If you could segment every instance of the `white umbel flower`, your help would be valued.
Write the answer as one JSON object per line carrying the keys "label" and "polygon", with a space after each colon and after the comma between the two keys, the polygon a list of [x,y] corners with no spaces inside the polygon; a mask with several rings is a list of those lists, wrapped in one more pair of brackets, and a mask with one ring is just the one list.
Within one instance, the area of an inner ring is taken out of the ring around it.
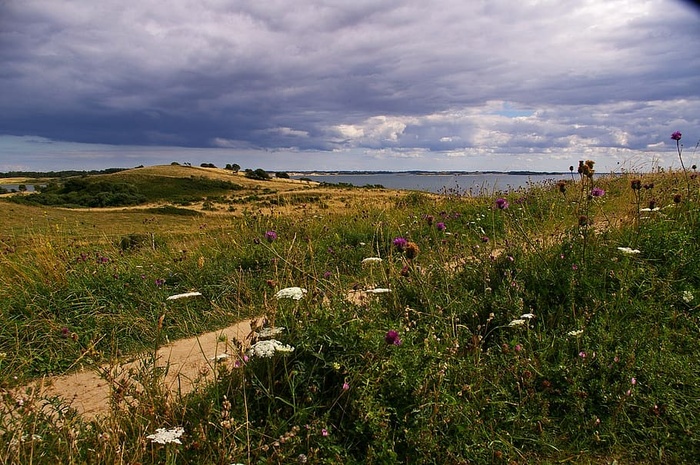
{"label": "white umbel flower", "polygon": [[178,294],[170,296],[165,300],[176,300],[184,298],[186,298],[199,296],[203,295],[199,292],[190,292],[186,293]]}
{"label": "white umbel flower", "polygon": [[376,288],[372,289],[368,289],[363,292],[369,293],[376,294],[390,293],[391,291],[390,289],[386,288]]}
{"label": "white umbel flower", "polygon": [[284,353],[289,353],[295,350],[293,346],[286,345],[279,341],[274,339],[260,341],[252,345],[248,351],[249,356],[253,357],[270,358],[277,352]]}
{"label": "white umbel flower", "polygon": [[378,263],[382,262],[382,259],[379,257],[369,257],[364,259],[363,259],[361,263],[364,264],[369,264]]}
{"label": "white umbel flower", "polygon": [[575,337],[581,335],[583,332],[584,331],[580,329],[578,330],[573,330],[568,332],[567,335]]}
{"label": "white umbel flower", "polygon": [[617,247],[618,250],[626,254],[637,254],[641,253],[640,250],[636,249],[633,249],[629,247]]}
{"label": "white umbel flower", "polygon": [[306,289],[299,287],[290,287],[279,290],[275,295],[276,298],[279,299],[287,298],[295,300],[300,300],[307,293]]}
{"label": "white umbel flower", "polygon": [[277,335],[281,333],[285,330],[285,327],[278,327],[274,328],[263,328],[258,332],[256,334],[258,338],[269,338]]}
{"label": "white umbel flower", "polygon": [[184,432],[184,427],[176,427],[171,429],[159,428],[156,429],[156,433],[147,436],[146,438],[151,440],[154,443],[165,444],[174,443],[178,444],[182,444],[179,438]]}

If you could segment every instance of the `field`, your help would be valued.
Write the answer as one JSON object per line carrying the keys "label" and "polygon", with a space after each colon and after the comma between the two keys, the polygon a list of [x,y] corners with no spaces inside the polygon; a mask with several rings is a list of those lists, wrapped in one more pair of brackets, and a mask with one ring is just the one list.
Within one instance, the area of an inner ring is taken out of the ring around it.
{"label": "field", "polygon": [[[148,167],[74,180],[72,191],[59,182],[43,204],[32,203],[29,194],[3,195],[0,204],[0,464],[167,463],[218,464],[291,463],[503,463],[694,463],[700,455],[700,241],[700,181],[694,171],[663,171],[597,176],[591,163],[567,182],[475,197],[352,187],[341,188],[281,179],[258,181],[223,170],[177,166]],[[221,334],[212,341],[220,346],[199,375],[176,380],[175,390],[165,386],[179,360],[163,357],[163,349],[192,336],[204,354],[205,333],[252,320],[252,330],[238,337]],[[83,413],[70,393],[43,396],[33,388],[38,380],[50,385],[58,374],[95,373],[110,390],[103,409],[96,416]]]}

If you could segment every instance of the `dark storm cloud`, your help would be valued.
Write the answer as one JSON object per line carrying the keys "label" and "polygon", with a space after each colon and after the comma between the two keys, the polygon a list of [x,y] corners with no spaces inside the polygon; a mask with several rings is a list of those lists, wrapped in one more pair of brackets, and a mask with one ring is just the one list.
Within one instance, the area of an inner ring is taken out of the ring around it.
{"label": "dark storm cloud", "polygon": [[561,2],[529,1],[464,2],[460,1],[294,1],[249,2],[229,0],[116,1],[12,0],[0,4],[0,135],[37,136],[55,140],[102,144],[239,148],[279,151],[377,150],[402,157],[440,151],[450,156],[561,151],[572,154],[596,149],[644,150],[665,140],[670,129],[687,128],[698,131],[700,116],[700,14],[684,3],[674,0]]}

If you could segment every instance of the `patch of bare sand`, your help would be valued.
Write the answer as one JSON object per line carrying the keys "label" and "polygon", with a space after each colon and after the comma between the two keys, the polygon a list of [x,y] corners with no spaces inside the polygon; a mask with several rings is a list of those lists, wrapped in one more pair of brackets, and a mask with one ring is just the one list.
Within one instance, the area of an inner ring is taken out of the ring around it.
{"label": "patch of bare sand", "polygon": [[[163,379],[164,388],[173,393],[187,394],[194,389],[196,381],[208,377],[213,378],[216,357],[225,358],[225,354],[236,355],[238,349],[233,341],[238,341],[243,347],[247,346],[253,320],[244,320],[226,328],[189,338],[176,341],[159,349],[156,358],[156,367],[167,367],[166,373]],[[62,376],[42,378],[27,389],[31,398],[38,399],[58,397],[87,418],[93,418],[109,412],[112,389],[136,382],[129,378],[143,366],[143,361],[140,359],[115,366],[103,366],[98,369],[86,370]],[[116,373],[116,378],[111,383],[103,373]]]}

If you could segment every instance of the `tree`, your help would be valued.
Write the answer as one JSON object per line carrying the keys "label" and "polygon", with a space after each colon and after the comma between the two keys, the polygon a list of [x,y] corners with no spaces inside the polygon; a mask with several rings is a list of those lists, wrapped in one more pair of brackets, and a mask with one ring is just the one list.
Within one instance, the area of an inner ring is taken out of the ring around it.
{"label": "tree", "polygon": [[275,175],[276,179],[277,178],[289,179],[290,177],[288,173],[284,172],[276,172]]}
{"label": "tree", "polygon": [[245,171],[245,175],[247,178],[259,180],[270,180],[270,175],[264,170],[259,168],[255,170],[247,169]]}

